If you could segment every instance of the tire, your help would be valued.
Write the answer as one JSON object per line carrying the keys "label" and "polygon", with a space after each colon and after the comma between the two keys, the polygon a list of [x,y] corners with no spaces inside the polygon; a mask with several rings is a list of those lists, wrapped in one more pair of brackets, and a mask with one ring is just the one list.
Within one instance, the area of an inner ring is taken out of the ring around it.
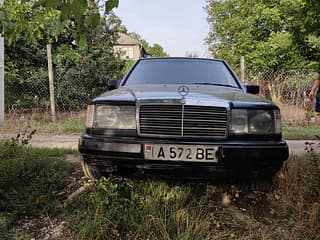
{"label": "tire", "polygon": [[85,177],[92,179],[98,179],[102,176],[101,175],[100,171],[92,166],[87,162],[85,158],[82,158],[81,161],[81,166],[84,173]]}

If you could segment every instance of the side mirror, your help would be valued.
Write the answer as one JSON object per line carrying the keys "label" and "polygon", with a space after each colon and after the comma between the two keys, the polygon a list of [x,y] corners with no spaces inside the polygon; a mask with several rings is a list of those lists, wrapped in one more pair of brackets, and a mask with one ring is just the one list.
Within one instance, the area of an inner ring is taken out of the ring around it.
{"label": "side mirror", "polygon": [[260,90],[260,87],[257,85],[245,85],[246,89],[246,92],[252,94],[259,94]]}
{"label": "side mirror", "polygon": [[116,89],[120,86],[121,80],[108,80],[107,84],[108,90],[112,90]]}

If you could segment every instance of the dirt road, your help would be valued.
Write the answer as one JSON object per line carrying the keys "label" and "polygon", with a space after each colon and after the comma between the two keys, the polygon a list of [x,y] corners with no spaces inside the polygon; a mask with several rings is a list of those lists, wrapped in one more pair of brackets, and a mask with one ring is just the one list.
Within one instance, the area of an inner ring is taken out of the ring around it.
{"label": "dirt road", "polygon": [[[64,148],[77,149],[78,143],[79,135],[39,135],[35,134],[30,142],[30,145],[34,147],[39,147],[60,148]],[[316,153],[320,154],[320,141],[312,140],[288,140],[287,143],[289,147],[289,151],[291,155],[301,155],[307,152],[305,150],[306,146],[306,142],[313,143],[312,146]],[[14,137],[14,135],[2,135],[1,134],[0,139],[4,139]]]}

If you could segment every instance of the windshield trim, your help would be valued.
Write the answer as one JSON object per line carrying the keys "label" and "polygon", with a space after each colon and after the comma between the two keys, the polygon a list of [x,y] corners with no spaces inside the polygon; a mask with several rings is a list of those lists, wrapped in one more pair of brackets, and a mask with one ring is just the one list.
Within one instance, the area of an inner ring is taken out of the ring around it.
{"label": "windshield trim", "polygon": [[[149,58],[145,58],[137,60],[134,64],[128,71],[125,75],[122,81],[121,86],[127,86],[127,82],[135,68],[139,65],[140,62],[149,61],[165,61],[163,62],[178,60],[198,61],[215,62],[219,62],[223,64],[226,68],[232,77],[236,85],[227,85],[224,87],[231,87],[236,89],[240,89],[244,90],[244,88],[240,81],[238,77],[233,70],[225,61],[220,59],[200,58],[179,57],[158,57],[154,58],[153,57]],[[154,84],[152,83],[141,83],[137,84],[131,84],[134,85],[149,85]],[[154,83],[155,84],[172,84],[170,83]],[[184,83],[187,84],[200,84],[198,83]],[[173,84],[178,84],[176,83],[172,83]],[[209,82],[208,85],[210,84]]]}

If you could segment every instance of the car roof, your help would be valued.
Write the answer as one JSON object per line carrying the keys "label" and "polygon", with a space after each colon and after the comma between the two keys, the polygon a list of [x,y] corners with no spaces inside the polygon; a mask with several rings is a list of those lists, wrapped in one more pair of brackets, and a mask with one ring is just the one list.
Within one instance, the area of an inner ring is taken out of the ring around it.
{"label": "car roof", "polygon": [[149,57],[147,58],[141,58],[140,60],[144,61],[161,60],[175,60],[173,59],[182,60],[203,60],[214,61],[225,62],[225,61],[220,59],[204,58],[185,57]]}

